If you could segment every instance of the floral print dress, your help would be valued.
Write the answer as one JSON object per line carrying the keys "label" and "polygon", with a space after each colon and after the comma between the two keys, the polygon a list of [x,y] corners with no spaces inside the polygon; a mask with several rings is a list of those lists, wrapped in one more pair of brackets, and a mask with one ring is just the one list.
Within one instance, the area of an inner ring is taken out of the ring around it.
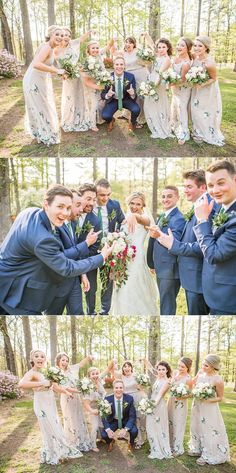
{"label": "floral print dress", "polygon": [[[188,123],[189,123],[189,108],[191,92],[191,88],[184,84],[180,86],[176,85],[171,86],[172,93],[171,110],[171,127],[178,140],[182,140],[186,141],[190,139],[190,135]],[[190,64],[190,61],[182,61],[179,63],[173,63],[172,67],[177,74],[181,75],[182,67],[186,64]]]}
{"label": "floral print dress", "polygon": [[[98,431],[99,427],[103,428],[103,425],[100,416],[98,415],[93,414],[89,412],[88,415],[88,422],[91,441],[91,448],[96,448],[96,443]],[[84,395],[84,399],[88,400],[90,401],[90,405],[93,409],[97,409],[97,401],[101,399],[104,399],[106,394],[105,390],[101,382],[100,381],[98,387],[97,391],[91,393],[87,395]]]}
{"label": "floral print dress", "polygon": [[138,445],[143,445],[146,439],[146,417],[143,415],[138,411],[137,410],[137,406],[138,402],[142,399],[147,398],[147,394],[144,389],[138,389],[137,387],[137,383],[134,373],[129,376],[121,375],[121,379],[123,380],[124,386],[124,393],[132,396],[134,400],[134,404],[136,409],[136,423],[138,430],[138,435],[136,439],[137,446]]}
{"label": "floral print dress", "polygon": [[[220,464],[230,460],[229,445],[228,439],[223,419],[217,402],[213,403],[210,403],[194,399],[192,406],[190,430],[190,437],[189,448],[191,453],[198,454],[207,464]],[[209,376],[203,375],[199,375],[196,387],[198,383],[207,383],[215,386],[216,382],[223,379],[218,375]]]}
{"label": "floral print dress", "polygon": [[[52,82],[51,73],[40,71],[34,68],[31,62],[27,70],[23,80],[23,87],[26,111],[25,120],[25,130],[31,137],[36,139],[38,143],[42,143],[48,145],[58,144],[60,142],[59,123],[55,102]],[[44,64],[51,66],[54,61],[53,49],[50,57]],[[39,52],[43,45],[38,48],[37,52]]]}
{"label": "floral print dress", "polygon": [[[170,397],[168,400],[168,409],[169,425],[170,445],[171,449],[175,454],[180,455],[184,453],[184,448],[183,443],[185,431],[187,417],[188,411],[188,398],[179,400],[174,397]],[[182,383],[185,384],[190,380],[190,375],[186,375],[188,376],[182,377],[178,380],[174,379],[174,384],[177,385]]]}

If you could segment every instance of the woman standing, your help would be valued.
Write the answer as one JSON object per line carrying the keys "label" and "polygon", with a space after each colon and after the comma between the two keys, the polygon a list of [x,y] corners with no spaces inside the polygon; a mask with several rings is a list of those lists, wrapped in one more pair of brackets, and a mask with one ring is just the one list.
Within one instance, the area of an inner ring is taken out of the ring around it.
{"label": "woman standing", "polygon": [[[188,411],[188,406],[187,397],[183,397],[170,397],[168,401],[169,430],[170,440],[170,444],[171,450],[174,456],[178,456],[184,454],[184,448],[183,443],[185,431],[187,417]],[[182,384],[186,385],[188,389],[191,389],[191,378],[189,374],[192,364],[192,360],[186,357],[182,357],[178,363],[178,369],[173,375],[172,382],[176,387]]]}
{"label": "woman standing", "polygon": [[185,76],[189,69],[191,64],[191,54],[192,42],[189,38],[181,37],[177,44],[177,54],[173,62],[173,69],[177,74],[181,76],[181,80],[182,82],[178,85],[172,85],[171,119],[171,126],[173,131],[177,138],[180,145],[182,145],[190,139],[190,135],[188,123],[189,119],[189,115],[188,108],[190,100],[191,90],[186,84]]}
{"label": "woman standing", "polygon": [[66,388],[53,382],[48,381],[41,372],[41,369],[44,368],[46,361],[46,355],[40,350],[32,350],[30,354],[30,360],[32,367],[19,382],[19,387],[23,389],[32,389],[34,392],[34,411],[39,423],[43,443],[41,453],[40,463],[57,464],[62,460],[68,458],[78,458],[82,456],[82,453],[68,442],[64,435],[62,427],[59,419],[54,395],[54,391],[59,393],[63,393],[68,396],[72,394],[68,392]]}
{"label": "woman standing", "polygon": [[102,428],[102,424],[97,406],[97,401],[105,397],[106,393],[101,380],[99,370],[95,367],[90,367],[88,371],[88,376],[94,385],[94,391],[87,395],[84,395],[84,406],[88,413],[89,417],[90,436],[92,445],[92,450],[95,452],[99,452],[96,442],[97,438],[97,432],[100,425]]}
{"label": "woman standing", "polygon": [[64,69],[57,68],[53,65],[54,59],[54,49],[60,45],[63,39],[64,34],[62,29],[55,25],[48,27],[48,32],[46,38],[46,42],[39,46],[32,62],[29,66],[23,80],[23,87],[26,111],[25,126],[26,131],[31,137],[36,139],[39,143],[41,142],[47,145],[51,145],[60,143],[59,124],[54,97],[51,74],[57,74],[61,76],[65,73]]}
{"label": "woman standing", "polygon": [[147,415],[146,423],[147,435],[151,450],[150,454],[147,458],[156,459],[172,458],[172,456],[170,447],[169,436],[168,415],[166,402],[164,397],[170,387],[171,369],[169,364],[165,361],[161,361],[155,366],[156,378],[157,378],[152,388],[151,400],[155,401],[156,406],[152,415]]}
{"label": "woman standing", "polygon": [[168,39],[162,38],[156,43],[156,51],[157,53],[149,79],[150,81],[155,83],[157,87],[157,98],[148,96],[144,98],[144,111],[148,126],[152,133],[150,138],[158,138],[165,139],[172,136],[171,132],[170,113],[170,106],[166,89],[166,85],[161,82],[161,73],[169,69],[171,64],[172,46]]}
{"label": "woman standing", "polygon": [[197,36],[194,42],[194,57],[193,66],[202,66],[205,71],[209,74],[209,80],[201,85],[197,85],[192,88],[191,99],[191,114],[193,139],[197,142],[205,142],[213,145],[220,146],[224,146],[224,137],[220,129],[222,114],[222,104],[219,86],[217,78],[216,65],[213,59],[209,56],[210,48],[210,38],[206,36]]}
{"label": "woman standing", "polygon": [[91,448],[91,442],[86,422],[84,417],[82,400],[76,388],[76,379],[78,376],[79,369],[84,366],[92,360],[91,356],[86,357],[78,364],[69,366],[69,356],[65,353],[59,353],[56,358],[55,362],[57,367],[63,372],[66,378],[66,388],[68,391],[73,393],[73,397],[68,397],[68,395],[61,393],[60,400],[64,423],[64,433],[69,442],[81,451],[89,451]]}
{"label": "woman standing", "polygon": [[199,387],[201,383],[207,383],[215,389],[215,396],[207,399],[198,400],[194,399],[192,407],[190,431],[189,455],[199,457],[196,462],[199,465],[212,464],[212,465],[224,463],[230,460],[229,447],[228,439],[223,419],[219,407],[219,402],[222,402],[224,391],[224,381],[218,373],[220,366],[220,358],[215,354],[208,354],[203,362],[202,368],[199,372],[194,380],[195,387]]}
{"label": "woman standing", "polygon": [[[68,79],[63,81],[62,91],[61,114],[61,123],[62,129],[66,132],[88,131],[89,127],[87,111],[85,105],[84,86],[81,77],[73,79]],[[80,44],[87,39],[91,32],[87,32],[78,39],[71,39],[71,29],[64,27],[64,36],[63,41],[60,46],[56,50],[56,59],[58,60],[67,58],[74,64],[78,63],[80,55]]]}

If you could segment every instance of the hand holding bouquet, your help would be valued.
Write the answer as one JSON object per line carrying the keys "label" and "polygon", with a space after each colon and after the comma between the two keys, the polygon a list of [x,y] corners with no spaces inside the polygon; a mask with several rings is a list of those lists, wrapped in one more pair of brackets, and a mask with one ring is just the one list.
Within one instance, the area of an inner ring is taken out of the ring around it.
{"label": "hand holding bouquet", "polygon": [[144,82],[145,81],[141,82],[138,92],[138,95],[142,97],[152,97],[157,101],[159,100],[159,96],[157,90],[157,86],[154,82],[150,81]]}
{"label": "hand holding bouquet", "polygon": [[137,382],[140,386],[149,387],[150,385],[150,378],[148,374],[143,373],[141,374],[137,374],[135,377],[135,378]]}
{"label": "hand holding bouquet", "polygon": [[189,396],[191,392],[186,384],[182,383],[178,384],[173,383],[170,389],[170,393],[171,397],[174,397],[179,398]]}
{"label": "hand holding bouquet", "polygon": [[156,402],[152,400],[148,399],[143,399],[141,400],[140,400],[137,406],[137,410],[142,414],[145,415],[149,415],[153,414],[154,409],[156,406]]}
{"label": "hand holding bouquet", "polygon": [[106,399],[100,399],[102,400],[98,400],[97,405],[98,403],[98,411],[101,418],[105,418],[109,416],[112,412],[111,405]]}
{"label": "hand holding bouquet", "polygon": [[198,400],[206,400],[212,398],[216,397],[215,396],[216,390],[215,392],[215,387],[208,383],[197,383],[195,387],[193,388],[192,393],[193,397]]}
{"label": "hand holding bouquet", "polygon": [[170,85],[173,84],[177,84],[182,81],[181,75],[176,72],[172,69],[168,69],[167,71],[160,73],[162,81],[166,84]]}
{"label": "hand holding bouquet", "polygon": [[66,378],[65,376],[59,368],[53,367],[49,367],[45,369],[40,370],[46,379],[52,382],[54,382],[58,384],[62,383]]}
{"label": "hand holding bouquet", "polygon": [[207,82],[210,78],[210,77],[207,71],[201,66],[192,66],[186,74],[186,76],[185,76],[187,84],[191,85],[192,86],[205,84],[203,83]]}
{"label": "hand holding bouquet", "polygon": [[71,59],[72,56],[71,56],[64,58],[60,58],[59,61],[61,68],[65,70],[66,75],[68,79],[75,79],[80,77],[79,65],[78,63],[74,64]]}
{"label": "hand holding bouquet", "polygon": [[96,389],[95,385],[93,383],[89,378],[85,377],[80,380],[77,381],[76,386],[79,392],[83,395],[88,394],[88,395],[95,391]]}

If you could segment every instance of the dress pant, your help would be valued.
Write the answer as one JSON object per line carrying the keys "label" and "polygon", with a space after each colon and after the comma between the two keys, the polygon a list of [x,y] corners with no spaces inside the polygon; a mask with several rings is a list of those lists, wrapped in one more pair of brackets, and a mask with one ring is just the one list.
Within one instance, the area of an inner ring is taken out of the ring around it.
{"label": "dress pant", "polygon": [[97,281],[97,269],[96,269],[87,273],[87,277],[88,277],[90,284],[90,290],[86,293],[85,298],[86,296],[87,315],[96,315],[96,309],[95,311],[96,303]]}
{"label": "dress pant", "polygon": [[68,297],[67,303],[66,306],[67,314],[70,315],[84,315],[83,306],[82,291],[80,279],[81,278],[77,277],[76,276],[73,287]]}
{"label": "dress pant", "polygon": [[177,297],[180,287],[180,280],[178,279],[170,279],[158,278],[157,276],[157,283],[160,295],[160,315],[175,315],[176,313],[176,301]]}
{"label": "dress pant", "polygon": [[[128,432],[130,436],[130,444],[133,445],[136,437],[137,437],[138,433],[138,430],[135,424],[133,426]],[[110,429],[114,432],[117,430],[118,430],[118,421],[119,420],[115,419],[109,424]],[[107,444],[111,443],[112,439],[109,438],[105,429],[104,428],[101,432],[101,435],[104,440],[105,440]],[[122,421],[122,422],[122,426],[124,429],[125,425],[124,421]]]}
{"label": "dress pant", "polygon": [[113,281],[111,281],[109,280],[107,287],[103,294],[101,296],[101,308],[100,315],[108,315],[111,307],[111,303],[113,288]]}
{"label": "dress pant", "polygon": [[188,311],[188,315],[208,315],[209,313],[209,308],[206,303],[204,299],[203,294],[196,293],[191,291],[185,290],[187,303]]}
{"label": "dress pant", "polygon": [[[128,109],[131,113],[131,120],[132,124],[135,124],[140,113],[140,109],[139,105],[135,101],[130,98],[124,98],[122,102],[123,108]],[[102,111],[102,117],[106,122],[110,123],[112,120],[113,116],[118,109],[118,100],[116,99],[112,99],[107,103]]]}

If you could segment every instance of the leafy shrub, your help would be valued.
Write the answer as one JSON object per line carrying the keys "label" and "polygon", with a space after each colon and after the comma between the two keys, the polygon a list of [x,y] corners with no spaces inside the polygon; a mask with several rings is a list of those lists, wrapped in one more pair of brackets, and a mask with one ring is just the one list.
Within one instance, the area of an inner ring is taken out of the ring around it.
{"label": "leafy shrub", "polygon": [[0,77],[11,78],[16,78],[20,76],[21,72],[21,67],[19,62],[15,56],[11,54],[6,50],[1,48],[0,53]]}
{"label": "leafy shrub", "polygon": [[22,395],[21,391],[18,387],[18,381],[19,383],[18,377],[17,377],[10,372],[8,371],[6,372],[0,372],[0,398],[5,399],[11,399],[20,398]]}

